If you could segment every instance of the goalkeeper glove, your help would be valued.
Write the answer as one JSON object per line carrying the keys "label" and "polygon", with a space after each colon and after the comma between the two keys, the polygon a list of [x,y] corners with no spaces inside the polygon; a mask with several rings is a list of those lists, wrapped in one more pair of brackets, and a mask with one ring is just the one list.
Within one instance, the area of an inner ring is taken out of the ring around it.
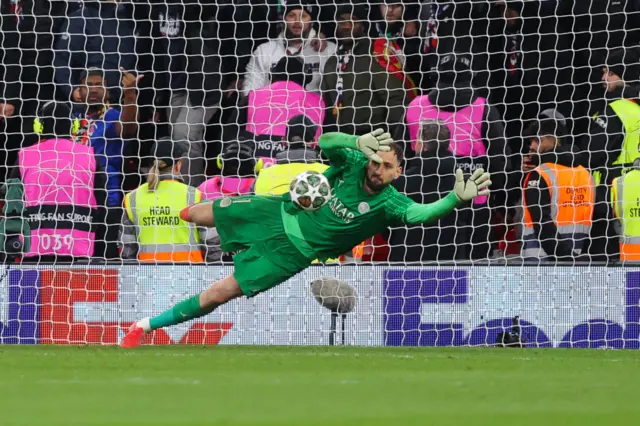
{"label": "goalkeeper glove", "polygon": [[390,134],[381,129],[377,129],[372,132],[361,136],[356,141],[356,147],[371,160],[377,163],[382,163],[382,159],[375,153],[378,151],[385,151],[387,152],[391,150],[390,144],[394,142]]}
{"label": "goalkeeper glove", "polygon": [[476,170],[467,181],[464,180],[463,171],[459,168],[456,173],[456,183],[454,189],[455,194],[460,201],[469,201],[478,196],[487,196],[490,192],[488,188],[491,184],[490,178],[489,174],[484,172],[482,168]]}

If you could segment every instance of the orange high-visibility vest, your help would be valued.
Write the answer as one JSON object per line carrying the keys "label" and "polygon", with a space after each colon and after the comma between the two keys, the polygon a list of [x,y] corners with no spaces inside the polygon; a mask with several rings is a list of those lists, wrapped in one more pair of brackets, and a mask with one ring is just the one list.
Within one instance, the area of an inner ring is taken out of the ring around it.
{"label": "orange high-visibility vest", "polygon": [[[581,253],[584,243],[589,236],[591,230],[593,213],[595,201],[595,185],[591,175],[583,166],[569,167],[551,163],[545,163],[534,169],[546,182],[550,192],[551,204],[551,216],[558,230],[557,239],[573,241],[574,253],[577,255]],[[542,247],[534,230],[534,225],[524,196],[531,174],[529,174],[525,180],[523,192],[524,224],[522,256],[526,258],[539,258],[547,256]]]}

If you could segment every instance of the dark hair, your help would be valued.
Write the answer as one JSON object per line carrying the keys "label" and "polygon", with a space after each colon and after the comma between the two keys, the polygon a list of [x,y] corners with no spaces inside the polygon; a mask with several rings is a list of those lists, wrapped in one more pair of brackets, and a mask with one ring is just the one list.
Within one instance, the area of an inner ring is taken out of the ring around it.
{"label": "dark hair", "polygon": [[65,103],[60,103],[53,101],[51,101],[44,104],[40,109],[38,113],[38,119],[42,125],[42,132],[41,136],[44,138],[59,137],[70,137],[72,133],[73,123],[71,107]]}
{"label": "dark hair", "polygon": [[286,17],[288,13],[295,10],[300,9],[307,13],[311,18],[312,21],[316,21],[318,13],[318,8],[311,2],[306,1],[302,0],[287,0],[282,13],[282,17]]}
{"label": "dark hair", "polygon": [[296,83],[304,88],[311,81],[311,76],[307,75],[304,70],[304,65],[302,61],[299,57],[291,56],[283,56],[271,71],[271,82],[273,83],[281,81],[290,81]]}
{"label": "dark hair", "polygon": [[506,0],[508,1],[504,1],[506,9],[507,8],[515,11],[519,13],[517,14],[522,14],[522,12],[525,6],[524,1],[525,0]]}
{"label": "dark hair", "polygon": [[156,141],[152,149],[155,157],[159,160],[163,160],[168,166],[172,166],[176,162],[184,157],[188,151],[189,143],[183,140],[174,140],[171,137],[165,136]]}
{"label": "dark hair", "polygon": [[431,75],[435,82],[445,86],[449,86],[453,85],[466,87],[470,86],[474,76],[472,69],[472,56],[465,53],[454,52],[440,57],[437,65],[436,72]]}
{"label": "dark hair", "polygon": [[255,145],[252,141],[240,139],[240,140],[226,143],[222,153],[222,168],[221,172],[222,176],[242,177],[253,176],[255,175],[256,160],[254,156],[255,150]]}
{"label": "dark hair", "polygon": [[390,144],[391,151],[394,152],[398,161],[398,166],[402,166],[402,164],[404,160],[404,148],[401,143],[395,142],[394,142]]}
{"label": "dark hair", "polygon": [[102,78],[105,83],[106,83],[106,76],[104,70],[94,67],[93,68],[89,68],[88,70],[83,71],[80,77],[80,82],[85,82],[87,78],[95,76],[98,76]]}
{"label": "dark hair", "polygon": [[451,136],[449,128],[444,122],[437,120],[428,120],[421,123],[419,139],[423,144],[423,152],[425,146],[428,147],[428,151],[440,151],[449,149],[449,147]]}
{"label": "dark hair", "polygon": [[607,69],[620,77],[624,82],[634,82],[640,80],[640,60],[637,48],[617,48],[608,52],[605,62]]}
{"label": "dark hair", "polygon": [[[309,143],[313,141],[318,130],[318,126],[309,118],[302,114],[300,114],[293,117],[288,121],[287,126],[286,140],[290,143],[297,142]],[[294,141],[293,138],[300,138],[300,141]]]}
{"label": "dark hair", "polygon": [[537,138],[539,134],[540,124],[540,122],[536,121],[537,122],[533,122],[526,127],[523,132],[522,136],[526,139]]}
{"label": "dark hair", "polygon": [[534,138],[538,138],[546,136],[554,136],[560,144],[563,138],[566,134],[561,123],[553,119],[541,119],[543,120],[536,121],[530,124],[523,132],[523,138],[527,140]]}

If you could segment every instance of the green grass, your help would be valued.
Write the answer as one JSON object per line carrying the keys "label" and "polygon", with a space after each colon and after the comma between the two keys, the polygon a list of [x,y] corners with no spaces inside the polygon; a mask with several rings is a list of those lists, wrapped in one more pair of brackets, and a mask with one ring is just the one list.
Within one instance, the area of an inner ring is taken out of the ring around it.
{"label": "green grass", "polygon": [[0,346],[0,426],[143,425],[297,425],[349,426],[372,425],[493,425],[596,425],[635,424],[640,417],[640,351],[431,348],[375,348],[209,347],[150,347],[128,351],[117,348],[36,346],[30,347]]}

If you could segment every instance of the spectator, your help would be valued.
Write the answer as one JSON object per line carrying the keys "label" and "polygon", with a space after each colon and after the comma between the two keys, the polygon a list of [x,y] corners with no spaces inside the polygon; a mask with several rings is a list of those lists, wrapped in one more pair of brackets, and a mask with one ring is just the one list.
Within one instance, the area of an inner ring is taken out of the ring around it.
{"label": "spectator", "polygon": [[[109,104],[110,92],[106,89],[107,81],[102,70],[96,69],[90,69],[82,75],[80,79],[81,85],[78,89],[78,99],[83,105],[83,111],[76,114],[80,121],[79,129],[74,136],[75,142],[92,147],[95,151],[101,166],[107,173],[107,197],[106,204],[108,208],[106,218],[107,225],[106,240],[116,242],[117,238],[122,210],[122,176],[124,139],[135,135],[137,127],[137,109],[136,100],[137,92],[136,88],[143,75],[135,76],[130,73],[124,72],[122,79],[124,104],[121,112]],[[106,258],[118,258],[116,244],[107,244],[105,254]]]}
{"label": "spectator", "polygon": [[242,139],[236,142],[231,142],[227,143],[222,153],[218,158],[217,164],[221,171],[221,175],[212,177],[199,186],[199,189],[203,195],[203,200],[213,200],[225,196],[239,196],[252,194],[255,181],[255,175],[262,164],[254,159],[254,153],[255,145],[249,141]]}
{"label": "spectator", "polygon": [[[609,49],[634,46],[640,44],[640,32],[636,24],[637,20],[640,16],[639,3],[635,0],[624,1],[612,0],[583,0],[579,1],[561,1],[556,12],[562,19],[561,23],[564,30],[573,36],[573,51],[577,53],[578,63],[585,65],[591,63],[594,58],[601,57]],[[588,69],[579,70],[588,74]]]}
{"label": "spectator", "polygon": [[62,27],[61,34],[55,44],[54,54],[55,80],[57,84],[56,99],[67,101],[71,98],[74,102],[81,102],[78,84],[82,84],[81,79],[83,71],[92,68],[103,69],[107,81],[115,86],[109,88],[111,100],[117,103],[120,98],[120,88],[116,85],[120,80],[120,67],[129,70],[133,70],[136,64],[134,34],[134,27],[132,21],[118,4],[118,0],[86,1],[80,10],[72,13]]}
{"label": "spectator", "polygon": [[18,168],[15,172],[24,186],[25,215],[31,229],[31,250],[23,255],[26,261],[71,261],[78,258],[89,258],[102,255],[94,251],[96,247],[96,236],[104,236],[100,225],[103,221],[104,192],[106,180],[92,147],[74,143],[70,139],[74,124],[69,106],[51,101],[43,105],[34,124],[34,130],[41,136],[41,142],[21,150],[18,155]]}
{"label": "spectator", "polygon": [[183,221],[180,217],[180,212],[187,207],[201,201],[202,196],[199,190],[184,184],[180,172],[187,147],[187,142],[173,142],[169,137],[156,141],[154,152],[156,158],[147,178],[147,183],[127,195],[124,202],[125,212],[122,217],[121,250],[123,259],[137,259],[141,261],[181,263],[200,263],[204,261],[201,244],[201,234],[207,232]]}
{"label": "spectator", "polygon": [[122,87],[124,91],[124,103],[122,112],[110,105],[106,79],[103,71],[99,69],[90,69],[81,76],[81,85],[78,89],[78,99],[84,107],[82,112],[76,114],[80,121],[80,125],[75,136],[76,142],[94,147],[100,158],[100,162],[108,173],[108,206],[112,207],[120,205],[122,201],[121,186],[122,152],[125,138],[133,137],[136,133],[137,125],[136,85],[145,75],[134,76],[130,73],[124,72],[122,78]]}
{"label": "spectator", "polygon": [[572,57],[571,69],[572,79],[570,87],[573,93],[571,100],[571,113],[576,121],[572,134],[587,134],[590,128],[589,117],[600,107],[599,100],[593,101],[594,95],[597,91],[593,84],[601,78],[601,68],[594,65],[601,62],[610,50],[637,46],[640,42],[640,30],[637,24],[640,14],[639,2],[635,0],[592,0],[570,1],[559,1],[555,13],[559,18],[559,26],[554,31],[564,33],[571,42],[566,57]]}
{"label": "spectator", "polygon": [[276,155],[276,163],[269,167],[261,170],[255,183],[255,193],[259,195],[281,195],[288,192],[290,184],[294,177],[305,171],[312,171],[323,172],[329,167],[323,164],[318,153],[309,146],[317,140],[317,125],[305,115],[297,115],[289,120],[287,127],[287,135],[288,149]]}
{"label": "spectator", "polygon": [[205,169],[206,165],[204,137],[206,126],[219,108],[222,96],[222,87],[230,82],[222,79],[226,75],[221,59],[216,30],[216,23],[213,19],[215,7],[198,3],[183,4],[179,2],[151,4],[139,49],[142,55],[148,55],[148,61],[141,61],[138,67],[143,73],[153,72],[154,106],[168,109],[167,119],[171,124],[171,135],[173,139],[189,141],[188,157],[182,161],[183,166],[182,175],[185,182],[195,187],[205,180]]}
{"label": "spectator", "polygon": [[[583,150],[581,164],[593,170],[597,184],[602,183],[610,184],[613,179],[621,175],[622,168],[633,164],[634,160],[640,157],[640,124],[638,120],[640,113],[640,106],[634,102],[624,98],[623,92],[628,85],[637,84],[640,79],[640,59],[636,51],[632,49],[615,49],[609,54],[603,67],[601,80],[606,92],[606,101],[592,116],[591,132],[581,145]],[[608,198],[603,198],[604,203]]]}
{"label": "spectator", "polygon": [[[20,114],[32,116],[36,114],[38,107],[38,100],[51,100],[54,94],[53,73],[53,50],[54,38],[67,15],[75,6],[64,0],[22,0],[18,1],[2,2],[0,6],[2,27],[2,48],[5,53],[3,60],[5,67],[4,81],[6,82],[5,93],[2,97],[12,108],[1,107],[0,117],[7,117]],[[32,120],[28,123],[31,127]]]}
{"label": "spectator", "polygon": [[[416,146],[418,157],[407,160],[405,173],[392,183],[399,192],[404,193],[417,203],[433,203],[454,189],[455,183],[456,162],[449,148],[451,135],[449,129],[445,123],[438,121],[430,120],[421,123],[421,128]],[[445,261],[458,258],[457,251],[456,213],[454,212],[440,219],[437,223],[392,229],[389,236],[390,253],[389,260],[396,262]]]}
{"label": "spectator", "polygon": [[400,125],[405,112],[406,98],[403,82],[396,78],[389,78],[389,73],[371,55],[371,40],[367,37],[366,20],[369,15],[367,9],[363,6],[346,5],[339,8],[336,15],[338,19],[337,33],[339,44],[337,55],[328,60],[325,69],[325,74],[322,84],[323,96],[327,105],[333,108],[333,115],[327,115],[329,119],[333,119],[340,131],[353,134],[365,134],[379,127],[394,127]]}
{"label": "spectator", "polygon": [[285,29],[276,40],[272,40],[258,46],[247,66],[246,74],[243,87],[243,95],[248,95],[250,91],[262,88],[269,84],[269,74],[272,68],[285,56],[300,56],[303,60],[305,73],[313,76],[305,88],[311,91],[319,91],[322,78],[321,75],[327,61],[337,51],[334,43],[324,41],[319,43],[317,38],[322,37],[311,27],[316,17],[317,11],[315,6],[305,4],[304,0],[288,0],[284,8],[284,17]]}
{"label": "spectator", "polygon": [[530,142],[530,152],[523,162],[525,170],[531,170],[524,180],[523,198],[524,220],[522,256],[526,259],[559,260],[570,260],[581,254],[591,232],[592,221],[595,199],[595,186],[592,177],[586,169],[575,162],[573,154],[563,146],[562,139],[557,136],[555,123],[550,119],[532,125],[526,130],[525,136]]}
{"label": "spectator", "polygon": [[[304,113],[317,125],[321,125],[324,120],[325,105],[320,95],[304,89],[309,79],[304,72],[303,64],[298,57],[283,57],[275,67],[272,73],[272,84],[264,88],[250,92],[248,98],[248,111],[247,130],[257,136],[268,135],[284,137],[287,131],[287,121],[296,115]],[[319,133],[321,129],[316,126]]]}
{"label": "spectator", "polygon": [[505,205],[505,193],[506,177],[510,168],[508,156],[509,152],[505,144],[504,129],[497,111],[487,103],[485,98],[478,96],[472,84],[471,59],[466,55],[451,55],[443,56],[438,66],[438,83],[435,89],[411,102],[406,115],[407,125],[412,146],[416,145],[419,123],[426,120],[441,120],[448,126],[451,133],[451,150],[456,157],[457,165],[467,173],[471,173],[478,168],[483,168],[491,174],[493,198],[491,204],[486,197],[479,197],[474,200],[473,208],[467,211],[467,217],[462,219],[472,228],[470,254],[472,259],[485,259],[491,254],[490,232],[491,212],[488,205],[496,207]]}
{"label": "spectator", "polygon": [[[32,124],[41,103],[52,100],[54,95],[54,84],[53,49],[54,37],[57,33],[68,12],[77,6],[66,1],[52,0],[13,0],[0,2],[0,13],[2,49],[4,53],[2,62],[5,70],[4,77],[0,79],[4,84],[4,93],[0,93],[0,120],[6,120],[3,133],[7,140],[0,143],[5,149],[0,150],[0,164],[3,168],[7,164],[15,164],[16,154],[20,148],[32,145],[38,141],[37,135],[32,133]],[[0,181],[4,180],[4,173],[0,173]]]}
{"label": "spectator", "polygon": [[598,260],[613,260],[619,257],[614,218],[609,204],[610,200],[609,189],[614,178],[621,176],[623,169],[632,165],[636,158],[640,158],[639,148],[640,142],[638,117],[640,116],[640,106],[633,101],[625,98],[634,85],[640,80],[640,60],[635,49],[613,49],[606,58],[604,66],[600,67],[602,88],[606,91],[605,98],[591,116],[590,132],[579,142],[579,164],[591,170],[596,182],[596,200],[593,224],[588,253]]}
{"label": "spectator", "polygon": [[[560,110],[572,112],[573,105],[570,101],[573,89],[571,82],[571,56],[565,53],[570,50],[570,41],[565,35],[558,33],[557,14],[547,12],[542,2],[518,0],[508,0],[493,2],[490,27],[491,39],[489,50],[491,54],[490,68],[491,72],[490,85],[492,102],[498,109],[506,124],[505,131],[511,151],[520,154],[528,153],[529,147],[522,139],[522,133],[528,121],[538,116],[542,110],[552,105]],[[519,161],[522,156],[517,154],[513,159]],[[514,169],[519,169],[519,164],[513,164]]]}
{"label": "spectator", "polygon": [[488,78],[488,52],[487,21],[488,9],[486,3],[463,0],[422,0],[419,15],[422,22],[420,29],[421,47],[420,68],[421,72],[416,83],[425,90],[430,90],[438,80],[429,77],[437,67],[440,57],[455,52],[463,52],[471,55],[474,74],[474,85],[481,88],[485,88]]}
{"label": "spectator", "polygon": [[[419,53],[418,23],[415,19],[418,13],[415,7],[405,6],[402,0],[375,0],[373,5],[372,16],[373,22],[370,35],[373,39],[373,55],[381,66],[390,74],[399,79],[403,84],[410,101],[418,94],[415,84],[409,73],[419,71],[420,62]],[[405,24],[404,17],[413,19]]]}
{"label": "spectator", "polygon": [[[279,144],[286,135],[288,120],[298,114],[306,114],[316,125],[320,125],[324,122],[325,110],[325,105],[321,96],[304,88],[311,77],[304,73],[303,64],[299,57],[284,56],[276,65],[271,74],[271,84],[263,88],[251,91],[247,97],[238,106],[238,114],[232,117],[227,126],[225,140],[235,140],[238,133],[245,133],[246,137],[252,136],[257,141],[272,141],[277,143],[270,146],[267,153],[262,149],[256,155],[260,157],[276,157],[270,153],[275,149],[278,153],[284,145]],[[316,126],[318,133],[316,137],[320,136],[321,128]],[[247,132],[240,132],[243,128]]]}
{"label": "spectator", "polygon": [[640,159],[636,159],[632,167],[623,175],[614,179],[612,183],[611,194],[611,206],[613,211],[614,217],[618,219],[620,227],[619,239],[620,261],[640,261],[640,228],[637,223],[640,219],[640,210],[638,207],[638,199],[640,199]]}
{"label": "spectator", "polygon": [[[517,213],[517,206],[521,205],[522,190],[521,190],[523,179],[532,169],[531,164],[523,165],[521,163],[522,159],[528,158],[529,150],[528,146],[525,155],[515,155],[511,157],[512,162],[511,166],[511,170],[507,178],[507,205],[509,209],[516,207],[516,210],[511,210],[506,220],[514,225],[519,225],[520,219],[513,223],[514,218],[512,216],[513,213]],[[568,121],[564,115],[555,108],[547,108],[539,114],[535,120],[528,120],[528,128],[537,122],[542,123],[549,122],[548,127],[555,129],[555,135],[563,141],[563,145],[568,151],[573,151],[573,136],[569,133],[568,126]],[[524,139],[523,133],[518,139]],[[513,164],[520,164],[519,169]]]}
{"label": "spectator", "polygon": [[542,111],[538,116],[538,120],[542,122],[545,121],[551,121],[555,129],[555,134],[558,138],[563,140],[565,145],[569,147],[574,145],[570,142],[565,142],[571,140],[571,135],[569,134],[567,121],[566,117],[555,108],[549,108]]}

